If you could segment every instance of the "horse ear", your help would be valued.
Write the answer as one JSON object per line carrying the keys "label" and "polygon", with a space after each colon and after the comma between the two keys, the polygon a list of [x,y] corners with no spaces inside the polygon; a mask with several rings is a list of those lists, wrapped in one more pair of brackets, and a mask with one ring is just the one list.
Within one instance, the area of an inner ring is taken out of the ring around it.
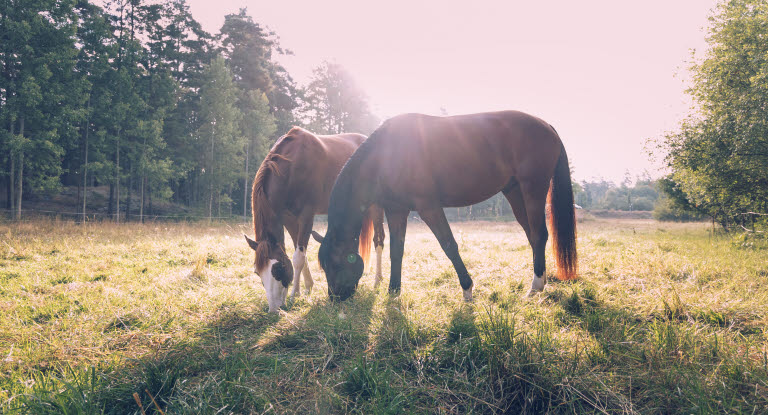
{"label": "horse ear", "polygon": [[257,249],[259,242],[257,242],[251,239],[246,235],[244,233],[244,236],[247,242],[251,249],[255,251]]}
{"label": "horse ear", "polygon": [[317,232],[313,230],[311,233],[313,237],[317,242],[322,243],[324,239],[324,237]]}

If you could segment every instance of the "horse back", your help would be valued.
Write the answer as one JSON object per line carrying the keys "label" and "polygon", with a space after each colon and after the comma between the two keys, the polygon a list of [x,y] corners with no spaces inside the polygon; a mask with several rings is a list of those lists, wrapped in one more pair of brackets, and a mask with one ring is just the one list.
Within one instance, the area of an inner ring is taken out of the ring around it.
{"label": "horse back", "polygon": [[316,135],[306,130],[295,127],[281,139],[285,142],[280,145],[280,153],[286,160],[286,171],[281,180],[282,192],[287,195],[286,200],[290,210],[295,212],[309,206],[317,214],[326,213],[332,187],[341,169],[360,144],[365,140],[366,136],[360,134]]}
{"label": "horse back", "polygon": [[536,117],[517,111],[505,111],[448,117],[437,117],[419,114],[405,114],[388,120],[382,127],[381,138],[376,138],[378,144],[372,153],[386,198],[397,200],[413,209],[418,209],[421,205],[436,202],[443,206],[463,206],[479,202],[504,189],[511,181],[536,182],[548,182],[552,176],[562,143],[555,132],[547,123]]}

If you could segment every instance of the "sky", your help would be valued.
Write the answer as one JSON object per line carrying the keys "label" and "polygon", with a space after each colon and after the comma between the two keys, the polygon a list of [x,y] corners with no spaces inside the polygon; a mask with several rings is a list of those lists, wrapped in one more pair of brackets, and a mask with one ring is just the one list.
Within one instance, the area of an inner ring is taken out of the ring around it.
{"label": "sky", "polygon": [[295,54],[279,59],[300,85],[308,82],[312,69],[325,60],[343,65],[368,95],[374,112],[384,119],[405,112],[460,114],[507,109],[520,110],[541,117],[556,128],[564,143],[577,180],[607,179],[620,183],[628,171],[633,177],[646,171],[654,178],[663,174],[660,161],[649,161],[646,142],[674,129],[690,111],[691,103],[685,93],[693,49],[699,57],[706,48],[707,19],[718,0],[652,0],[638,1],[608,0],[472,1],[394,0],[382,1],[346,0],[303,1],[293,0],[188,0],[192,14],[210,32],[218,32],[226,15],[245,7],[255,21],[277,33],[283,46]]}

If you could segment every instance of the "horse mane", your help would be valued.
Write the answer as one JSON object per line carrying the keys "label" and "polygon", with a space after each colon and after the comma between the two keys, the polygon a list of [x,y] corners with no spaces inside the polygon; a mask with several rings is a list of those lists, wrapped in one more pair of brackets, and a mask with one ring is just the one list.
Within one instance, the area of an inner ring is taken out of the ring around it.
{"label": "horse mane", "polygon": [[[264,241],[269,238],[268,231],[269,223],[275,219],[276,215],[272,207],[268,197],[267,181],[271,174],[278,176],[282,175],[278,163],[281,160],[291,163],[291,160],[280,154],[286,143],[291,142],[291,133],[295,133],[299,127],[294,127],[282,138],[278,140],[267,155],[258,170],[254,179],[252,186],[252,212],[255,240],[259,242]],[[260,242],[256,250],[256,266],[260,269],[267,265],[269,258],[269,244],[261,244]]]}
{"label": "horse mane", "polygon": [[359,233],[363,225],[363,213],[358,209],[350,209],[351,188],[358,180],[358,175],[363,163],[377,149],[377,144],[385,134],[383,131],[388,122],[378,128],[366,139],[361,143],[342,168],[331,191],[330,202],[328,209],[328,229],[318,252],[318,259],[321,265],[325,269],[330,258],[330,252],[328,247],[332,245],[341,229],[334,224],[354,223],[355,214],[357,215],[361,225],[360,229],[355,230],[354,237],[359,239]]}
{"label": "horse mane", "polygon": [[[344,165],[340,172],[332,189],[328,211],[329,225],[332,217],[344,217],[350,214],[348,210],[349,200],[351,197],[350,187],[358,181],[358,173],[362,167],[363,162],[376,150],[378,143],[385,134],[384,132],[387,122],[375,130],[368,138],[363,141]],[[356,214],[363,214],[359,210],[355,209]]]}

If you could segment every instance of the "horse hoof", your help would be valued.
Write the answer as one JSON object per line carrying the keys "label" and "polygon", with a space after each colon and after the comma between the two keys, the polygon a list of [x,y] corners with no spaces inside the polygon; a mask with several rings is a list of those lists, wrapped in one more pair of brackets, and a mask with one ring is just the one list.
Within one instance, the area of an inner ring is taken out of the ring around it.
{"label": "horse hoof", "polygon": [[473,286],[470,286],[470,288],[463,290],[463,295],[465,303],[466,302],[471,302],[473,298],[473,296],[472,292]]}
{"label": "horse hoof", "polygon": [[304,291],[304,293],[308,298],[311,294],[311,290],[312,292],[311,288],[309,288]]}
{"label": "horse hoof", "polygon": [[531,297],[535,296],[535,295],[540,293],[544,290],[539,290],[531,289],[527,294],[526,296],[530,298]]}

